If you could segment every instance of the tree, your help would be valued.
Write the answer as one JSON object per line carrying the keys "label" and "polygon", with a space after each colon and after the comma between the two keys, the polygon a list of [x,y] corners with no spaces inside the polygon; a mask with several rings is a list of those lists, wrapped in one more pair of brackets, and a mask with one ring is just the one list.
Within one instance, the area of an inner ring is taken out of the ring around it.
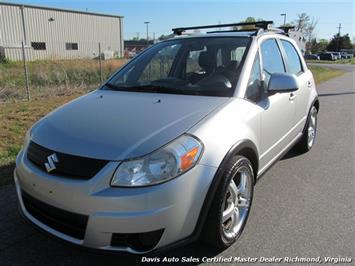
{"label": "tree", "polygon": [[295,23],[295,30],[298,31],[305,32],[308,26],[308,24],[310,21],[310,20],[309,16],[305,13],[303,13],[296,15],[299,17],[295,20],[294,25]]}
{"label": "tree", "polygon": [[157,39],[161,41],[171,38],[171,35],[165,35],[163,34]]}
{"label": "tree", "polygon": [[313,54],[319,53],[320,52],[325,51],[329,43],[328,40],[324,39],[321,39],[317,42],[316,38],[313,38],[308,44],[307,51],[312,53]]}
{"label": "tree", "polygon": [[303,32],[305,36],[309,43],[314,37],[315,39],[314,33],[318,22],[317,20],[313,18],[312,19],[305,13],[304,13],[296,15],[299,17],[294,21],[295,30],[298,31]]}
{"label": "tree", "polygon": [[[251,23],[259,21],[263,21],[263,19],[261,18],[256,19],[253,17],[247,17],[245,20],[240,22],[241,23]],[[245,25],[247,26],[233,27],[234,30],[240,29],[243,30],[254,30],[256,29],[254,25]]]}
{"label": "tree", "polygon": [[[248,23],[252,23],[256,22],[256,19],[253,17],[247,17],[245,21],[242,22]],[[252,30],[256,28],[255,27],[254,25],[251,25],[247,26],[242,26],[241,29],[246,30],[250,30],[248,29]]]}
{"label": "tree", "polygon": [[327,47],[329,43],[330,42],[326,39],[320,39],[318,43],[318,47],[319,51],[317,52],[326,51]]}
{"label": "tree", "polygon": [[161,36],[157,39],[160,41],[162,41],[168,39],[168,35],[161,34],[163,35],[159,35]]}
{"label": "tree", "polygon": [[318,21],[316,19],[312,18],[312,20],[306,13],[302,13],[297,15],[298,16],[296,20],[293,23],[295,27],[295,30],[298,31],[302,32],[304,36],[307,41],[306,45],[307,51],[312,50],[312,48],[315,43],[312,44],[312,40],[315,39],[315,29],[317,25]]}
{"label": "tree", "polygon": [[332,39],[330,41],[327,47],[327,50],[332,51],[339,51],[342,49],[352,49],[352,46],[349,34],[346,34],[342,36],[338,33],[339,34],[334,35]]}
{"label": "tree", "polygon": [[293,27],[294,26],[293,23],[287,22],[281,26],[284,27]]}

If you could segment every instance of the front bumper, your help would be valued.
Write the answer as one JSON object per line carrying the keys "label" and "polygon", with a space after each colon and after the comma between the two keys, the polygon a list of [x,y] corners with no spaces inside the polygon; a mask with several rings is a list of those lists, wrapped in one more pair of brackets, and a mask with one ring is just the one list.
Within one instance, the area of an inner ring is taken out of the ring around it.
{"label": "front bumper", "polygon": [[[206,195],[214,175],[217,169],[213,167],[198,165],[183,175],[160,185],[138,188],[116,188],[110,187],[110,180],[119,162],[110,162],[94,177],[88,180],[76,180],[47,174],[41,169],[29,162],[24,152],[20,152],[17,159],[14,177],[21,210],[26,218],[40,228],[55,236],[72,243],[90,248],[113,251],[124,251],[132,253],[145,253],[155,249],[164,247],[187,237],[193,233]],[[69,234],[55,226],[48,220],[39,219],[32,210],[38,211],[38,207],[45,212],[47,208],[50,215],[54,213],[55,218],[73,215],[73,219],[68,221],[77,221],[77,216],[87,218],[82,236]],[[150,250],[138,249],[134,246],[126,245],[118,238],[146,233],[149,237],[149,232],[161,232],[161,236]],[[29,198],[34,200],[41,205],[30,205],[25,201]],[[114,244],[113,238],[118,241]]]}

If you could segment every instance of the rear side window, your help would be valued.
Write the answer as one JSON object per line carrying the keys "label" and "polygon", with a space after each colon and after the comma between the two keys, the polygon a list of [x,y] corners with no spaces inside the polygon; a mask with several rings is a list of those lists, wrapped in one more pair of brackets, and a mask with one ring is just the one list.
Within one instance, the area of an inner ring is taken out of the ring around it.
{"label": "rear side window", "polygon": [[295,48],[290,42],[283,40],[281,40],[282,45],[285,51],[287,58],[287,72],[292,74],[296,74],[296,75],[302,72],[304,72],[303,71],[300,59],[298,54]]}
{"label": "rear side window", "polygon": [[266,74],[270,75],[274,73],[281,73],[285,72],[284,66],[282,58],[281,53],[275,39],[271,39],[264,41],[261,45],[261,52],[263,65],[263,69],[266,73]]}

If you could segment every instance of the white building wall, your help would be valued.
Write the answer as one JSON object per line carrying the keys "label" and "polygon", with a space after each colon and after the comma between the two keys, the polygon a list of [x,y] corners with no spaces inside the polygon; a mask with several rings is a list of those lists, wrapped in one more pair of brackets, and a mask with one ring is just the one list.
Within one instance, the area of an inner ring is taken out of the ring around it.
{"label": "white building wall", "polygon": [[[24,6],[23,10],[23,14],[26,34],[24,36],[22,21],[21,6],[0,3],[0,47],[4,47],[5,52],[5,56],[11,60],[22,60],[21,41],[26,40],[26,56],[28,60],[45,59],[61,59],[84,58],[93,58],[99,56],[98,47],[98,43],[101,42],[101,51],[111,51],[118,56],[123,56],[123,17],[92,14],[91,13],[73,12],[56,9],[44,8],[40,8],[29,6]],[[34,50],[31,46],[31,42],[46,42],[46,50]],[[78,43],[78,50],[66,50],[66,43]]]}

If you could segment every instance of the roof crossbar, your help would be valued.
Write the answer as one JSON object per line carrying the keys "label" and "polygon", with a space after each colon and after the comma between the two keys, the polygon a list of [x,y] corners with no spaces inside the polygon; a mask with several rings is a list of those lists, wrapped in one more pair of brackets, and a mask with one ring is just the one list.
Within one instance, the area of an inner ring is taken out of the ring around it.
{"label": "roof crossbar", "polygon": [[[269,27],[269,25],[273,24],[273,21],[258,21],[256,22],[249,22],[237,23],[225,24],[207,25],[201,26],[187,27],[173,28],[172,30],[175,35],[180,35],[184,32],[188,30],[201,29],[220,28],[230,27],[249,26],[255,26],[256,30],[260,28],[267,30]],[[252,31],[254,31],[254,29],[249,30]]]}
{"label": "roof crossbar", "polygon": [[295,28],[295,26],[279,26],[281,27],[277,27],[285,32],[285,34],[288,34],[290,30],[294,30]]}
{"label": "roof crossbar", "polygon": [[206,32],[207,34],[216,33],[221,33],[236,32],[254,32],[258,29],[242,29],[236,30],[233,29],[229,30],[222,30],[210,31]]}

